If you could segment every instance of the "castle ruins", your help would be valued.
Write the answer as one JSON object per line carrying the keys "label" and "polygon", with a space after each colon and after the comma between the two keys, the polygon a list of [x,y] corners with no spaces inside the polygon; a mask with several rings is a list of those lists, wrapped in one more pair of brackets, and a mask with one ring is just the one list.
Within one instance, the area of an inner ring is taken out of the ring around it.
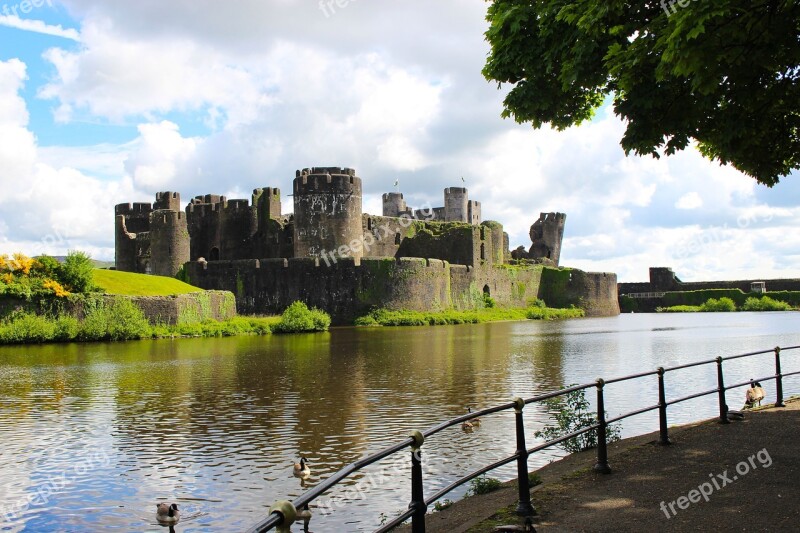
{"label": "castle ruins", "polygon": [[[543,297],[550,305],[567,304],[582,305],[590,315],[618,314],[615,274],[594,274],[550,268],[558,265],[566,215],[558,213],[543,214],[531,228],[532,247],[523,254],[509,252],[508,236],[499,222],[481,220],[481,203],[469,199],[466,187],[444,189],[444,206],[423,210],[408,207],[401,192],[384,193],[382,216],[362,213],[362,181],[351,168],[315,167],[297,171],[293,184],[294,214],[282,215],[280,189],[267,187],[254,190],[250,201],[209,194],[191,199],[182,211],[178,192],[159,192],[154,202],[115,205],[116,269],[168,276],[180,275],[200,288],[232,290],[240,313],[277,313],[297,299],[326,310],[340,323],[376,307],[421,310],[454,308],[463,310],[482,306],[485,293],[502,305],[523,306],[531,299]],[[551,294],[549,280],[566,276],[557,294]]]}

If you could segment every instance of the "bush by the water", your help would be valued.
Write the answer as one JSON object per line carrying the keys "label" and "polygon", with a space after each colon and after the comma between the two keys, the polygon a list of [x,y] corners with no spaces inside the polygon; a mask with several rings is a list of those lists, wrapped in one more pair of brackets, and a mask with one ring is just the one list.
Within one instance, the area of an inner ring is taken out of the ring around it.
{"label": "bush by the water", "polygon": [[315,308],[309,309],[305,303],[296,301],[287,308],[282,315],[280,321],[275,324],[272,329],[276,333],[291,333],[304,332],[327,331],[330,325],[331,320],[329,315],[323,311]]}
{"label": "bush by the water", "polygon": [[[590,405],[586,399],[584,390],[578,390],[545,401],[546,405],[553,411],[556,424],[547,426],[542,430],[535,432],[535,437],[550,441],[580,430],[588,428],[597,423],[596,415],[590,411]],[[568,452],[572,453],[582,451],[596,447],[598,442],[596,430],[590,430],[585,433],[564,441],[558,445]],[[621,430],[619,424],[613,424],[606,427],[606,439],[608,443],[620,440]]]}
{"label": "bush by the water", "polygon": [[742,311],[787,311],[792,310],[791,304],[781,301],[775,300],[767,296],[760,297],[762,298],[751,297],[747,298],[741,308]]}
{"label": "bush by the water", "polygon": [[731,298],[723,297],[718,299],[710,298],[700,306],[700,312],[732,312],[736,311],[736,306],[734,301]]}
{"label": "bush by the water", "polygon": [[84,320],[80,321],[73,316],[67,315],[49,316],[17,311],[0,321],[0,344],[14,344],[83,341],[115,341],[150,338],[198,337],[213,337],[243,335],[261,335],[270,334],[274,325],[279,321],[279,317],[255,317],[237,316],[225,321],[208,320],[200,323],[173,325],[150,325],[139,308],[126,298],[116,298],[110,302],[91,302],[86,306]]}

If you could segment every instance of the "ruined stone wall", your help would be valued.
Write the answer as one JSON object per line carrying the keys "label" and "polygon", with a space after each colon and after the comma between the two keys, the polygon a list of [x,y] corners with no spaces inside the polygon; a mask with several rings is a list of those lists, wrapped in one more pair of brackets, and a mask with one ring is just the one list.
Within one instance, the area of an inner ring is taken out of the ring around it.
{"label": "ruined stone wall", "polygon": [[560,260],[560,254],[564,231],[566,215],[562,213],[541,213],[539,218],[531,227],[529,232],[532,243],[531,247],[528,253],[528,258],[533,259],[549,259],[557,267]]}
{"label": "ruined stone wall", "polygon": [[[144,273],[144,270],[140,269],[139,253],[143,246],[142,242],[136,242],[138,233],[149,232],[150,226],[149,218],[152,211],[152,205],[148,203],[124,203],[115,206],[115,262],[117,270]],[[145,251],[149,254],[149,242]]]}
{"label": "ruined stone wall", "polygon": [[206,263],[191,262],[186,264],[185,271],[191,284],[198,286],[235,292],[238,312],[249,314],[278,314],[293,302],[299,300],[328,311],[336,324],[350,324],[355,317],[365,314],[374,307],[380,306],[399,309],[426,310],[434,306],[449,307],[449,267],[442,261],[419,259],[342,259],[328,266],[317,258],[295,258],[212,262]]}

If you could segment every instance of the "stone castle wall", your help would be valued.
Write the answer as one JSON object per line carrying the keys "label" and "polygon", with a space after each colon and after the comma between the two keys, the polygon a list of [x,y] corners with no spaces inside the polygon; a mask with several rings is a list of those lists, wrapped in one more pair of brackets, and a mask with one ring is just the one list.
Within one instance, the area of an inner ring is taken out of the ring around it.
{"label": "stone castle wall", "polygon": [[486,292],[502,306],[524,307],[531,299],[548,295],[555,278],[547,271],[572,272],[572,279],[564,282],[566,293],[560,296],[557,303],[563,306],[574,305],[584,307],[590,317],[612,315],[619,313],[613,274],[591,274],[575,270],[561,271],[538,266],[509,268],[500,266],[471,267],[466,265],[455,265],[436,259],[406,258],[345,258],[329,265],[317,258],[296,258],[186,263],[185,272],[190,283],[208,289],[228,290],[235,294],[238,312],[245,314],[278,314],[295,301],[302,301],[310,306],[322,308],[331,314],[335,324],[345,324],[377,307],[422,311],[441,310],[452,308],[462,310],[480,308],[483,304],[483,296]]}

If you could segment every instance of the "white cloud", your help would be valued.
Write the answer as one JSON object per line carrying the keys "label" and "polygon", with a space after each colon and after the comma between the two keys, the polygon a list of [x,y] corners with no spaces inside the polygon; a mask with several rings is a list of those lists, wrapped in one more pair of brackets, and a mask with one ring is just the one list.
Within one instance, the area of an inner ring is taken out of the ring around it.
{"label": "white cloud", "polygon": [[21,18],[16,15],[0,15],[0,26],[4,26],[21,30],[26,31],[59,37],[76,41],[80,41],[80,35],[75,29],[65,29],[60,25],[49,25],[40,20]]}
{"label": "white cloud", "polygon": [[[124,143],[79,147],[38,147],[27,125],[25,102],[18,96],[25,65],[6,64],[14,76],[0,77],[0,109],[0,134],[12,142],[0,148],[7,176],[35,176],[46,185],[58,178],[75,185],[75,191],[52,188],[70,199],[76,196],[108,205],[98,210],[76,199],[98,227],[81,229],[85,244],[107,249],[113,237],[110,210],[111,203],[150,199],[157,190],[178,190],[185,197],[210,192],[246,195],[255,186],[276,186],[289,191],[295,168],[317,165],[355,166],[365,185],[364,209],[380,213],[380,196],[399,178],[408,203],[441,205],[444,186],[461,186],[460,175],[465,177],[471,198],[482,201],[484,218],[500,220],[510,234],[512,246],[529,244],[528,229],[542,210],[568,213],[563,263],[593,270],[618,271],[622,280],[646,279],[648,265],[673,266],[686,280],[697,276],[720,277],[742,272],[789,268],[800,250],[792,239],[776,239],[771,232],[792,231],[797,209],[781,194],[766,194],[744,175],[704,160],[694,148],[661,160],[625,156],[618,144],[625,126],[605,107],[591,123],[562,132],[532,129],[499,119],[503,94],[479,74],[488,49],[483,37],[486,2],[457,0],[390,2],[383,0],[353,2],[326,19],[316,3],[293,0],[244,0],[231,5],[204,0],[166,4],[155,0],[99,3],[93,0],[66,0],[67,9],[81,22],[79,46],[49,49],[44,56],[54,70],[38,95],[51,100],[66,131],[77,122],[138,124],[138,135]],[[705,253],[681,253],[694,241],[716,231],[723,233],[707,247],[721,260],[715,263]],[[63,211],[48,223],[81,225]],[[205,123],[210,130],[200,134],[188,126]],[[98,196],[84,189],[97,185]],[[15,235],[25,233],[8,223]],[[10,219],[0,214],[0,227]]]}
{"label": "white cloud", "polygon": [[690,210],[699,208],[703,206],[703,200],[697,192],[693,191],[687,193],[680,197],[676,203],[675,202],[675,207],[678,209]]}

